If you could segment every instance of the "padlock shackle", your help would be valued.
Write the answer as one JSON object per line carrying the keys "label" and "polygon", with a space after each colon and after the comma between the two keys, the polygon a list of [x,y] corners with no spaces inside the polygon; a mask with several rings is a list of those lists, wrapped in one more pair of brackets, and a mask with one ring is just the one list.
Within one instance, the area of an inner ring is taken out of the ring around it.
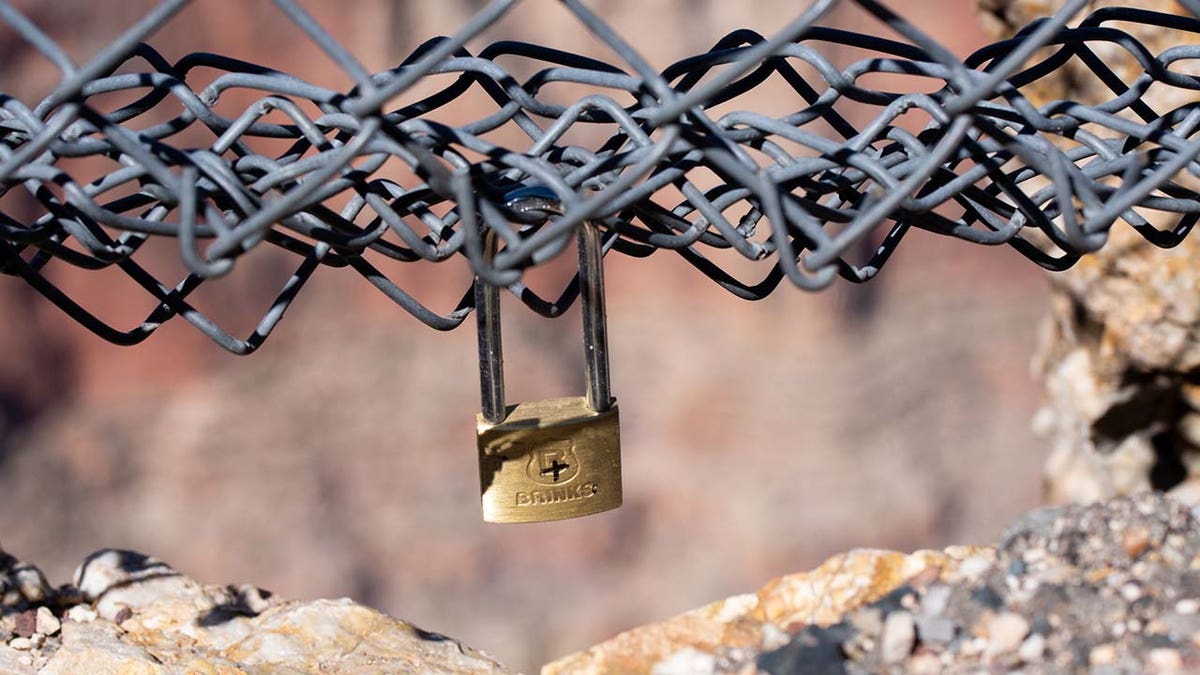
{"label": "padlock shackle", "polygon": [[[486,282],[477,276],[474,281],[474,288],[480,371],[481,399],[481,414],[489,423],[500,423],[506,414],[500,305],[500,288]],[[497,236],[494,230],[487,228],[482,231],[483,256],[487,264],[491,264],[497,251]]]}
{"label": "padlock shackle", "polygon": [[598,412],[608,410],[612,404],[610,381],[603,268],[603,250],[600,231],[594,221],[586,220],[578,231],[579,267],[578,276],[583,323],[586,393],[588,408]]}
{"label": "padlock shackle", "polygon": [[[578,281],[583,321],[583,336],[587,406],[594,411],[603,412],[612,407],[613,399],[611,395],[603,269],[603,248],[600,230],[594,221],[587,220],[578,229],[578,250],[579,258]],[[507,407],[505,401],[500,301],[500,289],[476,276],[474,285],[481,391],[481,415],[489,423],[498,424],[505,419]],[[547,188],[533,187],[514,191],[515,198],[506,201],[506,207],[517,216],[563,215],[561,203]],[[484,258],[487,264],[491,263],[497,253],[498,241],[496,233],[490,227],[481,230]]]}

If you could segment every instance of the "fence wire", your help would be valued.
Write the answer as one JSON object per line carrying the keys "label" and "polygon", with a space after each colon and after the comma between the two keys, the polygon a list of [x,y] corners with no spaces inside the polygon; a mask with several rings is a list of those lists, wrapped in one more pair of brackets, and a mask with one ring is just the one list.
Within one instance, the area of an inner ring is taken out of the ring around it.
{"label": "fence wire", "polygon": [[[193,53],[171,62],[147,43],[189,0],[166,0],[90,61],[78,65],[42,30],[7,2],[0,1],[0,22],[57,66],[62,80],[52,93],[32,105],[0,92],[0,272],[20,277],[82,324],[112,343],[139,343],[170,318],[182,317],[231,352],[250,353],[264,341],[316,269],[352,268],[413,316],[436,329],[456,328],[474,308],[470,288],[448,314],[428,308],[394,282],[396,263],[465,259],[482,279],[508,288],[542,315],[559,315],[578,295],[574,282],[558,299],[541,298],[522,284],[522,272],[560,253],[585,219],[599,223],[606,251],[641,257],[672,249],[713,282],[745,299],[762,299],[786,280],[805,290],[820,290],[838,277],[859,283],[875,277],[912,227],[984,245],[1007,244],[1043,268],[1060,271],[1103,245],[1111,225],[1122,220],[1156,246],[1175,246],[1200,218],[1200,197],[1188,182],[1200,173],[1200,107],[1190,102],[1171,110],[1153,110],[1143,98],[1151,87],[1197,92],[1200,81],[1179,66],[1200,57],[1200,46],[1183,43],[1156,55],[1123,28],[1135,24],[1200,35],[1197,19],[1121,7],[1102,9],[1067,28],[1087,0],[1071,0],[1056,14],[962,60],[875,0],[840,0],[867,10],[904,38],[895,40],[825,27],[819,23],[839,0],[816,0],[772,37],[735,30],[706,51],[656,71],[610,26],[578,0],[559,2],[619,58],[616,63],[524,42],[496,41],[473,53],[467,49],[520,1],[491,1],[453,35],[428,40],[396,67],[374,75],[291,0],[276,0],[280,20],[291,21],[340,66],[353,86],[333,91],[291,74],[215,54]],[[187,297],[208,280],[230,274],[239,258],[264,245],[294,254],[296,268],[249,338],[239,340],[189,304]],[[91,313],[49,280],[51,262],[89,269],[119,268],[158,302],[146,320],[126,331]],[[1098,105],[1061,100],[1036,104],[1027,92],[1074,60],[1083,62],[1110,97]],[[767,82],[784,83],[794,95],[794,112],[776,117],[749,110],[716,112]],[[174,237],[187,272],[180,280],[158,278],[137,261],[139,248],[154,237]],[[438,121],[460,101],[479,92],[495,103],[491,113],[464,125]],[[940,85],[932,92],[890,92],[866,85],[879,73],[913,75]],[[762,265],[761,279],[741,280],[713,259],[730,251]],[[534,188],[561,203],[562,216],[521,207],[513,198]],[[214,109],[223,93],[252,91],[257,100],[235,118]],[[565,106],[542,94],[553,83],[575,83],[592,92]],[[825,55],[840,45],[871,54],[841,69]],[[869,123],[857,125],[839,110],[847,100],[876,109]],[[522,82],[499,62],[512,56],[541,64]],[[98,179],[78,180],[68,172],[90,158],[109,168]],[[200,127],[216,138],[206,147],[185,146],[179,139]],[[450,77],[453,81],[429,96],[410,94],[424,80]],[[489,260],[480,247],[487,228],[496,232],[503,249]],[[1114,49],[1141,71],[1123,78],[1111,66]],[[202,69],[221,73],[197,92],[188,76]],[[920,110],[929,124],[909,132],[899,119]],[[113,92],[137,99],[111,110],[97,102]],[[494,140],[505,129],[523,141],[508,148]],[[1200,17],[1200,1],[1180,3]]]}

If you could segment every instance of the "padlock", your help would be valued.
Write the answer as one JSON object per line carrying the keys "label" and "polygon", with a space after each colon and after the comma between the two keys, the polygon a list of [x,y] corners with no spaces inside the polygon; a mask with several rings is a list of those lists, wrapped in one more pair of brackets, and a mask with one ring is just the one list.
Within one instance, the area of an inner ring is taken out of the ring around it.
{"label": "padlock", "polygon": [[[602,266],[602,248],[599,229],[589,220],[579,229],[579,283],[584,329],[586,396],[551,399],[509,406],[505,404],[498,288],[476,277],[475,290],[483,409],[476,420],[483,516],[486,522],[511,523],[551,521],[594,514],[621,506],[622,497],[618,406],[610,393]],[[511,212],[531,208],[561,215],[559,203],[549,191],[536,187],[508,201]],[[489,230],[484,239],[485,256],[492,257],[496,250],[495,235]]]}

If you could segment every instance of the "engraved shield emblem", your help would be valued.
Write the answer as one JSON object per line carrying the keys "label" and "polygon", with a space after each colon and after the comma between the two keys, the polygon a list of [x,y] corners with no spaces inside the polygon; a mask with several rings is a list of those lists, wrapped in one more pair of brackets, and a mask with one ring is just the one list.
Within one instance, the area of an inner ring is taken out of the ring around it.
{"label": "engraved shield emblem", "polygon": [[527,474],[532,481],[541,485],[558,486],[570,483],[579,473],[579,464],[576,454],[573,440],[560,440],[541,444],[531,452],[527,468]]}

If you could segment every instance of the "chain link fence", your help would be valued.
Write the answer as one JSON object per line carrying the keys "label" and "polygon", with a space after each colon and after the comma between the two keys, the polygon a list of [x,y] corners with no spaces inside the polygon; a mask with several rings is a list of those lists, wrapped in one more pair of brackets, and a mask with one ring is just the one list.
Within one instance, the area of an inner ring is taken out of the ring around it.
{"label": "chain link fence", "polygon": [[[860,283],[874,278],[913,227],[983,245],[1007,244],[1041,267],[1061,271],[1104,244],[1109,228],[1121,220],[1158,247],[1177,245],[1200,217],[1200,199],[1191,180],[1200,173],[1198,78],[1186,73],[1200,46],[1182,43],[1156,55],[1124,29],[1131,23],[1200,36],[1198,19],[1127,8],[1105,8],[1067,26],[1087,0],[1071,0],[1055,15],[961,59],[875,0],[816,0],[769,38],[746,29],[728,34],[706,51],[658,70],[580,0],[560,3],[613,53],[613,62],[525,42],[497,41],[470,52],[520,0],[493,0],[449,37],[431,38],[390,71],[371,73],[294,1],[276,0],[279,20],[292,22],[342,69],[353,86],[341,91],[321,87],[298,76],[216,54],[192,53],[172,62],[151,46],[155,31],[173,19],[189,0],[166,0],[85,64],[75,63],[51,37],[7,2],[0,1],[0,21],[58,68],[61,83],[40,102],[0,95],[0,272],[21,278],[87,328],[115,344],[137,344],[171,318],[182,317],[230,352],[247,354],[261,345],[318,268],[351,268],[415,318],[441,331],[455,328],[473,311],[474,295],[466,287],[458,306],[444,314],[419,302],[396,281],[397,264],[465,259],[482,280],[508,288],[532,310],[551,317],[562,313],[579,294],[574,282],[557,298],[542,298],[522,284],[522,272],[559,254],[584,220],[598,223],[606,251],[642,257],[672,249],[712,282],[745,299],[764,298],[784,282],[815,292],[840,278]],[[240,257],[264,245],[292,254],[295,269],[249,337],[238,339],[188,302],[197,287],[233,271]],[[141,323],[127,330],[104,322],[51,281],[47,266],[63,264],[91,270],[120,269],[158,303]],[[1039,99],[1029,93],[1071,63],[1081,63],[1111,96],[1099,104]],[[900,40],[823,27],[821,21],[840,1],[866,10],[900,36]],[[181,279],[156,277],[138,259],[144,243],[174,237],[186,272]],[[767,83],[784,83],[793,98],[784,116],[737,108],[740,98]],[[1150,87],[1177,89],[1186,104],[1156,111],[1143,98]],[[881,73],[914,76],[922,91],[887,91],[870,85]],[[484,96],[493,106],[471,122],[449,123],[468,96]],[[731,254],[755,262],[762,272],[746,281],[721,262]],[[840,46],[871,54],[839,69],[824,54]],[[555,215],[514,199],[532,189],[556,202]],[[545,92],[564,84],[587,93],[566,104]],[[873,109],[869,122],[856,124],[844,111],[847,103]],[[217,109],[221,99],[252,100],[236,117]],[[1132,75],[1112,68],[1114,49],[1139,67]],[[522,78],[502,65],[515,57],[536,65]],[[502,245],[495,257],[483,255],[489,229]],[[181,142],[197,129],[209,132],[202,147]],[[199,71],[219,73],[203,86],[193,84]],[[1198,17],[1200,0],[1180,0]]]}

